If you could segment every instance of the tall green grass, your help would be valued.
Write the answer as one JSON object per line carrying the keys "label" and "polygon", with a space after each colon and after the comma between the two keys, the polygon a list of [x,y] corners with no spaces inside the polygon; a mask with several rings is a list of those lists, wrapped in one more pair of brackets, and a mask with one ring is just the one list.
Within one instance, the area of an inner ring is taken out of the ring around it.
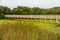
{"label": "tall green grass", "polygon": [[[60,26],[56,23],[50,23],[50,21],[48,19],[47,21],[41,20],[42,21],[38,20],[0,20],[0,40],[60,40],[60,28],[57,26]],[[52,19],[51,21],[53,21]],[[54,20],[54,22],[55,22],[55,21]]]}

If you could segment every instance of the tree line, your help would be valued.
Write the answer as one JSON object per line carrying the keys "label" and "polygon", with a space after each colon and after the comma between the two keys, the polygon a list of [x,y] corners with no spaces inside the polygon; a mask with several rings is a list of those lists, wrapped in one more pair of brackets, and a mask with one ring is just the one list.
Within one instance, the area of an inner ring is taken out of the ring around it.
{"label": "tree line", "polygon": [[0,15],[3,15],[0,17],[4,17],[4,15],[60,15],[60,7],[55,7],[47,9],[36,7],[32,7],[32,8],[24,6],[17,6],[16,8],[10,9],[9,7],[5,6],[0,6]]}
{"label": "tree line", "polygon": [[57,15],[59,15],[60,13],[60,7],[55,7],[47,9],[36,7],[31,8],[29,7],[23,6],[19,6],[11,10],[9,7],[5,6],[0,6],[0,14],[5,14],[5,15],[9,14],[14,15],[14,14],[19,15],[54,15],[52,14]]}

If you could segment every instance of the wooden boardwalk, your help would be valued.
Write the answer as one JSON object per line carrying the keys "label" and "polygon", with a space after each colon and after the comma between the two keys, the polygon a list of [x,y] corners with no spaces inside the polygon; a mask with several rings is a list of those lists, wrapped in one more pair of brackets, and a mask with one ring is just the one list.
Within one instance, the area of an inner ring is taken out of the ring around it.
{"label": "wooden boardwalk", "polygon": [[47,19],[55,19],[60,20],[60,15],[5,15],[6,19],[7,18],[15,19],[13,18],[18,19],[24,18],[23,19],[25,18],[30,19],[28,18],[35,19],[42,19],[40,18]]}

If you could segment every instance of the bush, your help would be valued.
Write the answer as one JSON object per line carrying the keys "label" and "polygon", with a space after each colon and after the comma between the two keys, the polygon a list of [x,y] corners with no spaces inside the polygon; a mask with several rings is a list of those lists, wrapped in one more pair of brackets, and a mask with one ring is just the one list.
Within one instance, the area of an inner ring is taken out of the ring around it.
{"label": "bush", "polygon": [[0,19],[4,19],[5,18],[4,14],[0,14]]}

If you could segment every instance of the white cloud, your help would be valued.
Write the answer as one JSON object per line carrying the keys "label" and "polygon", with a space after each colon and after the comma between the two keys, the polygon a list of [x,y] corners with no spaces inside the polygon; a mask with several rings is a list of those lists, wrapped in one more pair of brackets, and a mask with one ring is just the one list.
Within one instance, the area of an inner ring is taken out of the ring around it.
{"label": "white cloud", "polygon": [[4,5],[5,7],[5,5],[12,8],[18,6],[27,6],[34,7],[34,6],[43,8],[47,8],[56,6],[60,6],[60,0],[0,0],[0,5]]}

